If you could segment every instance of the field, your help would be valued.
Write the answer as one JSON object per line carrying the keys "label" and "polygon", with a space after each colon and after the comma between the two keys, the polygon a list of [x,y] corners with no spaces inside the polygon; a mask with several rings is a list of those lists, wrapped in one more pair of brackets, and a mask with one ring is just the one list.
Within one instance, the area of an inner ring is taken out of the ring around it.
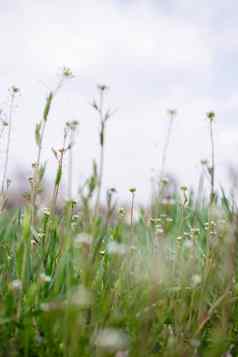
{"label": "field", "polygon": [[53,189],[47,207],[42,207],[41,196],[44,185],[45,167],[42,162],[41,153],[52,103],[64,82],[72,77],[70,69],[64,68],[62,77],[55,90],[49,92],[41,120],[36,125],[35,136],[37,156],[32,168],[32,175],[29,179],[29,192],[24,194],[25,205],[9,209],[8,198],[11,187],[8,178],[8,165],[11,142],[11,126],[18,88],[12,87],[10,93],[9,115],[4,120],[1,135],[6,135],[7,147],[3,174],[1,194],[0,240],[0,356],[80,356],[84,357],[101,356],[170,356],[174,357],[209,356],[238,356],[238,306],[237,302],[238,290],[237,280],[238,216],[234,197],[216,188],[215,173],[215,145],[213,137],[215,112],[206,113],[211,140],[211,163],[202,163],[209,181],[210,195],[196,194],[184,186],[175,192],[168,194],[169,181],[164,178],[166,171],[166,158],[175,110],[169,110],[169,126],[162,159],[160,180],[149,207],[136,207],[136,188],[128,188],[129,204],[122,208],[114,202],[114,189],[107,190],[106,203],[102,198],[102,184],[104,177],[104,151],[107,122],[114,113],[103,109],[103,100],[108,87],[98,85],[99,99],[91,104],[98,117],[100,162],[93,164],[92,174],[81,188],[77,201],[71,198],[72,156],[69,162],[69,173],[68,198],[59,206],[59,197],[65,157],[70,158],[77,122],[68,122],[65,127],[63,148],[53,151],[58,166]]}

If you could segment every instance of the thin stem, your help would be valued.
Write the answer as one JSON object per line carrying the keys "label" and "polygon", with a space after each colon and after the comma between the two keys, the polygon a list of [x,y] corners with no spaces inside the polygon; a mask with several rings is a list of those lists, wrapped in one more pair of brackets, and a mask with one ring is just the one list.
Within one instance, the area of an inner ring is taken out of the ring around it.
{"label": "thin stem", "polygon": [[[67,76],[65,71],[70,70],[66,68],[64,68],[62,77],[60,79],[54,91],[51,91],[48,96],[46,100],[46,103],[43,114],[43,117],[41,121],[42,127],[39,134],[39,141],[37,145],[38,147],[36,162],[34,166],[33,178],[32,187],[31,197],[32,213],[32,221],[35,225],[37,207],[36,204],[37,197],[38,195],[37,190],[40,183],[39,175],[40,171],[41,158],[43,145],[43,141],[45,134],[46,126],[48,119],[49,114],[51,107],[53,101],[55,96],[62,86]],[[68,72],[69,74],[72,72]]]}
{"label": "thin stem", "polygon": [[12,118],[14,102],[15,97],[15,93],[13,92],[11,95],[10,99],[9,114],[8,128],[7,143],[6,154],[3,172],[2,183],[2,187],[1,189],[2,193],[3,193],[5,189],[5,185],[7,176],[9,159],[10,146],[12,129]]}
{"label": "thin stem", "polygon": [[99,213],[100,205],[101,193],[103,176],[104,166],[104,155],[105,135],[105,125],[106,121],[105,121],[103,108],[104,104],[104,90],[100,89],[99,106],[99,111],[98,109],[100,121],[100,152],[99,165],[98,186],[95,207],[95,218]]}
{"label": "thin stem", "polygon": [[62,149],[58,150],[58,152],[56,152],[56,157],[58,162],[58,166],[55,181],[53,195],[51,205],[51,212],[54,213],[55,213],[58,195],[59,194],[59,190],[62,177],[63,168],[63,164],[64,154],[70,149],[71,145],[70,143],[67,147],[66,144],[68,138],[68,134],[67,127],[64,132],[63,142]]}
{"label": "thin stem", "polygon": [[215,191],[214,187],[215,183],[215,154],[214,139],[213,126],[213,122],[214,121],[210,120],[210,131],[211,149],[211,158],[212,162],[210,175],[211,177],[211,193],[210,200],[211,204],[213,203],[215,196]]}
{"label": "thin stem", "polygon": [[95,100],[92,105],[94,109],[98,112],[100,124],[100,130],[99,134],[100,138],[100,147],[99,168],[99,173],[97,176],[97,191],[95,205],[94,218],[99,214],[102,185],[103,176],[104,168],[104,154],[105,140],[106,124],[108,120],[112,115],[112,113],[110,110],[104,111],[104,95],[105,91],[109,88],[105,85],[98,85],[99,95],[99,105]]}
{"label": "thin stem", "polygon": [[172,130],[173,119],[171,116],[169,123],[167,134],[163,151],[162,157],[161,172],[161,176],[163,176],[165,168],[166,163],[167,155],[170,139],[171,134]]}
{"label": "thin stem", "polygon": [[167,158],[168,149],[171,137],[173,125],[173,122],[176,114],[176,110],[173,109],[168,111],[169,117],[169,124],[166,137],[162,155],[161,170],[160,174],[159,187],[159,199],[160,199],[162,195],[162,191],[161,182],[165,173],[166,162]]}
{"label": "thin stem", "polygon": [[[37,157],[36,162],[34,166],[33,178],[32,187],[31,201],[32,209],[32,220],[33,224],[35,224],[36,214],[36,208],[37,192],[37,188],[39,184],[39,171],[40,167],[42,150],[43,144],[44,134],[45,136],[46,125],[49,113],[53,99],[53,94],[51,91],[48,97],[47,96],[46,104],[43,116],[42,123],[42,128],[40,133],[38,146]],[[45,114],[46,107],[47,109],[47,114]]]}
{"label": "thin stem", "polygon": [[[72,146],[69,150],[68,173],[68,198],[69,200],[72,199],[72,193],[73,175],[72,176],[73,168],[73,145]],[[74,130],[71,130],[70,137],[70,142],[73,144],[74,140]]]}
{"label": "thin stem", "polygon": [[64,153],[62,152],[61,152],[59,161],[58,162],[58,166],[56,180],[54,187],[53,198],[52,197],[51,212],[54,213],[55,213],[57,201],[61,179],[62,174],[63,160]]}
{"label": "thin stem", "polygon": [[[95,211],[95,216],[98,215],[100,206],[101,191],[102,187],[103,174],[104,168],[104,144],[100,146],[100,155],[99,168],[98,183],[98,187],[96,200]],[[102,134],[104,137],[104,130],[103,128],[103,134]]]}
{"label": "thin stem", "polygon": [[131,208],[130,223],[132,227],[133,224],[134,210],[134,206],[135,194],[136,193],[132,192]]}

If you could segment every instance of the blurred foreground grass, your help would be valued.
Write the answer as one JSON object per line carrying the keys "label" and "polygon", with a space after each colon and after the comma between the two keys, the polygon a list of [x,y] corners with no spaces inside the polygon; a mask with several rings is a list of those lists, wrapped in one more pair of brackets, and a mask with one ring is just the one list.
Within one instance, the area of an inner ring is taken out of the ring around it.
{"label": "blurred foreground grass", "polygon": [[230,208],[227,199],[224,204],[195,208],[192,200],[185,206],[179,200],[162,208],[160,214],[151,219],[142,212],[134,225],[129,225],[121,211],[112,222],[92,216],[86,217],[84,211],[75,214],[75,202],[67,201],[62,214],[56,215],[45,209],[39,216],[37,223],[33,229],[29,209],[2,214],[0,224],[0,350],[2,356],[177,356],[219,356],[238,355],[237,331],[238,327],[237,282],[237,216]]}

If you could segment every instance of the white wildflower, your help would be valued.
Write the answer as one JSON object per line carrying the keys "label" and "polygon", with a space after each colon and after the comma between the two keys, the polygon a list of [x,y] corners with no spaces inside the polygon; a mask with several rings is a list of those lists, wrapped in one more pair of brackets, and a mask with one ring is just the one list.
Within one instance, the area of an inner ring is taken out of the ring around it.
{"label": "white wildflower", "polygon": [[10,288],[15,291],[23,290],[22,289],[22,281],[18,279],[14,280],[10,283]]}
{"label": "white wildflower", "polygon": [[193,247],[193,241],[191,240],[187,240],[189,239],[185,240],[184,245],[184,247],[189,249]]}
{"label": "white wildflower", "polygon": [[200,275],[196,274],[192,276],[192,285],[195,287],[201,283],[202,279]]}
{"label": "white wildflower", "polygon": [[125,349],[127,347],[128,343],[128,337],[122,330],[111,328],[106,328],[104,329],[99,331],[96,336],[94,341],[96,346],[106,349],[112,352],[114,352]]}
{"label": "white wildflower", "polygon": [[107,247],[107,251],[109,254],[120,255],[125,255],[127,253],[127,249],[128,250],[126,245],[122,243],[119,243],[115,241],[112,241],[108,243]]}
{"label": "white wildflower", "polygon": [[78,247],[82,245],[86,245],[88,246],[92,245],[93,239],[91,235],[90,237],[90,235],[86,233],[82,233],[78,235],[74,240],[74,244],[77,248]]}
{"label": "white wildflower", "polygon": [[39,276],[40,282],[45,283],[49,283],[51,281],[51,277],[50,276],[45,274],[46,273],[41,273]]}
{"label": "white wildflower", "polygon": [[90,306],[92,303],[92,295],[91,291],[86,288],[82,285],[81,285],[77,288],[76,292],[75,290],[69,300],[70,304],[71,304],[84,307]]}

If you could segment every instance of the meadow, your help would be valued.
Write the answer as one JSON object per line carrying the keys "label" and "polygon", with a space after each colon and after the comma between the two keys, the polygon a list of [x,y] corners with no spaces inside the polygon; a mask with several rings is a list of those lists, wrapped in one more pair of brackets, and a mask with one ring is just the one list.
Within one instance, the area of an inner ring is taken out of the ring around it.
{"label": "meadow", "polygon": [[[32,166],[32,176],[28,178],[29,190],[24,195],[24,206],[10,208],[7,200],[12,187],[8,175],[8,164],[11,157],[11,133],[15,101],[20,89],[11,86],[8,115],[1,117],[1,140],[4,136],[7,141],[2,173],[0,211],[0,355],[4,357],[11,356],[63,356],[99,356],[131,357],[154,356],[188,357],[195,356],[238,356],[238,288],[237,279],[238,217],[235,197],[216,187],[214,125],[216,119],[214,112],[205,113],[211,140],[211,153],[209,162],[202,163],[209,185],[209,195],[203,194],[202,188],[196,193],[184,185],[172,193],[168,190],[170,183],[166,176],[166,159],[176,110],[168,111],[169,121],[158,182],[149,207],[136,207],[136,187],[128,188],[128,206],[120,207],[115,200],[115,188],[107,189],[105,201],[103,190],[106,136],[107,123],[113,115],[113,111],[105,110],[104,98],[108,88],[103,85],[98,85],[98,99],[91,103],[99,124],[99,161],[93,163],[91,175],[80,188],[77,199],[72,198],[72,149],[78,122],[66,122],[62,148],[52,150],[57,163],[54,184],[47,206],[43,206],[41,200],[47,168],[42,161],[42,149],[52,104],[64,82],[73,76],[69,68],[64,68],[58,86],[48,94],[42,116],[35,129],[36,159]],[[65,173],[68,178],[67,197],[59,204],[62,177]],[[63,161],[68,159],[68,173],[63,172]]]}

